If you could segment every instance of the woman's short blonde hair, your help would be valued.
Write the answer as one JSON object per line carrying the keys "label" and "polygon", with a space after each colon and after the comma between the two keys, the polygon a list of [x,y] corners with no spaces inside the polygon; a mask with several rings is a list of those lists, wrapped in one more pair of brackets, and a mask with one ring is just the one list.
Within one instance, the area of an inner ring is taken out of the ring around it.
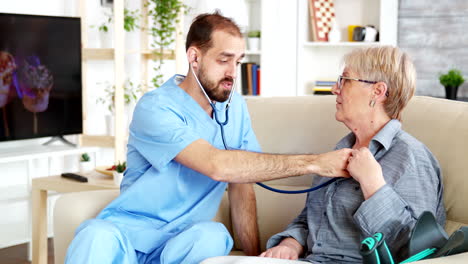
{"label": "woman's short blonde hair", "polygon": [[387,99],[384,103],[384,108],[387,114],[393,119],[401,120],[401,112],[415,93],[416,85],[416,71],[412,61],[408,55],[397,47],[385,46],[356,49],[344,56],[344,66],[349,70],[359,75],[356,77],[371,81],[384,82],[387,86],[388,95]]}

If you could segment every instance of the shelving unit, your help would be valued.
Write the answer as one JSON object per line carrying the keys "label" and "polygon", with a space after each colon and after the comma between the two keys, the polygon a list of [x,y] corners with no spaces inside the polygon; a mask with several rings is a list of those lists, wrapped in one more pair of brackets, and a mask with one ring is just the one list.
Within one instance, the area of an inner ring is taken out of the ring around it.
{"label": "shelving unit", "polygon": [[[248,17],[249,15],[249,25],[246,31],[257,30],[262,30],[262,19],[261,21],[262,16],[261,12],[263,4],[263,0],[245,0],[249,11]],[[246,60],[252,61],[261,64],[261,59],[262,51],[261,53],[262,41],[262,34],[260,37],[260,45],[259,49],[254,51],[249,48],[246,42],[246,49],[245,53],[247,57],[246,56]],[[247,43],[247,36],[245,36],[246,40]]]}
{"label": "shelving unit", "polygon": [[[92,160],[96,161],[96,154],[101,150],[97,147],[73,147],[61,145],[57,146],[52,145],[48,146],[37,145],[25,147],[3,148],[0,154],[0,165],[16,162],[24,162],[26,169],[26,175],[18,175],[21,179],[22,184],[6,185],[0,186],[0,210],[3,212],[0,224],[0,229],[3,233],[0,237],[0,248],[6,247],[22,243],[29,242],[31,237],[31,187],[32,179],[38,177],[35,168],[34,162],[37,160],[47,159],[48,169],[49,176],[50,172],[51,159],[56,158],[77,155],[86,152],[92,155]],[[56,199],[48,199],[51,206]],[[50,194],[49,198],[57,195]],[[49,221],[49,226],[53,223]]]}
{"label": "shelving unit", "polygon": [[[82,68],[83,88],[82,92],[83,104],[83,135],[80,139],[80,145],[85,146],[91,142],[95,145],[105,147],[114,147],[115,151],[115,160],[124,160],[124,146],[122,143],[125,137],[123,129],[116,129],[123,126],[122,120],[124,104],[123,99],[124,67],[124,60],[125,58],[123,24],[124,0],[115,0],[113,9],[114,37],[114,48],[110,49],[88,48],[87,26],[86,19],[86,0],[79,0],[79,14],[81,18],[82,45],[83,49],[82,56]],[[87,77],[87,62],[91,60],[114,60],[114,66],[115,100],[115,136],[111,138],[100,136],[93,140],[93,136],[87,135],[87,106],[86,102],[87,94],[87,87],[86,83]],[[114,143],[109,146],[109,142]]]}
{"label": "shelving unit", "polygon": [[319,42],[307,41],[309,42],[305,42],[303,46],[306,47],[328,47],[332,48],[337,47],[359,47],[378,46],[382,44],[379,42],[348,42],[350,41],[343,42],[333,43],[323,42]]}
{"label": "shelving unit", "polygon": [[[154,59],[155,55],[152,51],[148,49],[148,34],[142,31],[140,34],[140,50],[126,50],[124,46],[125,41],[124,37],[125,33],[123,28],[124,0],[113,0],[113,8],[114,48],[88,48],[87,26],[86,19],[86,0],[79,0],[79,12],[82,19],[82,42],[83,50],[82,54],[83,62],[82,66],[83,86],[83,134],[80,138],[80,145],[85,146],[97,146],[114,148],[115,152],[115,161],[125,161],[125,148],[128,136],[128,129],[122,129],[124,126],[124,105],[123,88],[125,77],[125,71],[124,64],[126,55],[133,56],[140,56],[141,62],[141,81],[145,83],[148,79],[148,61]],[[87,127],[87,106],[86,104],[87,92],[86,82],[87,78],[87,63],[94,60],[112,60],[114,64],[115,104],[115,126],[114,136],[100,135],[89,135]],[[176,49],[164,52],[164,59],[171,60],[176,60],[176,72],[182,67],[177,55],[183,50],[183,45],[182,34],[177,34],[181,31],[183,20],[182,14],[180,14],[180,21],[177,26],[176,43]],[[145,0],[141,0],[141,28],[147,28],[148,24],[148,8]]]}
{"label": "shelving unit", "polygon": [[[262,65],[262,53],[261,48],[262,42],[262,38],[260,35],[260,46],[258,50],[251,50],[248,43],[247,36],[248,31],[255,30],[261,30],[261,12],[260,12],[262,5],[263,0],[242,0],[247,2],[246,3],[248,11],[249,23],[244,36],[246,44],[245,56],[241,63],[255,63],[261,67]],[[242,94],[243,87],[242,86],[242,79],[241,66],[238,70],[238,75],[236,89],[239,94]],[[262,75],[261,74],[259,78],[262,79]],[[253,96],[251,95],[243,95],[246,96]],[[260,80],[261,84],[263,82]]]}
{"label": "shelving unit", "polygon": [[[315,80],[335,80],[337,76],[341,73],[341,60],[343,55],[355,48],[384,45],[396,45],[397,39],[398,0],[356,0],[352,1],[344,0],[334,0],[335,12],[335,18],[340,29],[342,42],[334,43],[310,41],[310,22],[308,6],[308,0],[299,0],[297,8],[297,33],[297,88],[296,95],[307,95],[312,94],[312,89],[315,85]],[[347,25],[361,25],[359,26],[374,25],[379,31],[380,37],[380,41],[376,42],[348,42]]]}

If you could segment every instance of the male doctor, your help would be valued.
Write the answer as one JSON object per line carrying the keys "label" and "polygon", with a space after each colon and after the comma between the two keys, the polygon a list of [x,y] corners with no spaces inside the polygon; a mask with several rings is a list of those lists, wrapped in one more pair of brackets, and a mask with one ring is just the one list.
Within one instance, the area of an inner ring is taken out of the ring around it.
{"label": "male doctor", "polygon": [[[193,22],[187,35],[186,48],[190,68],[187,76],[175,75],[159,88],[147,93],[138,101],[131,124],[127,157],[127,169],[122,183],[120,196],[108,205],[96,218],[85,222],[79,227],[67,253],[66,263],[182,263],[187,264],[198,263],[205,258],[229,254],[234,242],[224,225],[210,221],[215,215],[228,183],[232,220],[246,255],[259,255],[259,247],[255,195],[250,183],[312,173],[328,176],[347,175],[345,169],[350,150],[346,149],[319,155],[284,155],[262,154],[251,125],[250,119],[244,99],[236,93],[231,93],[236,77],[237,67],[244,56],[245,42],[237,25],[230,19],[215,13],[199,15]],[[226,118],[224,110],[231,96],[228,124],[224,128],[227,147],[237,150],[224,150],[220,129],[214,118],[211,103],[215,104],[217,117],[222,121]]]}

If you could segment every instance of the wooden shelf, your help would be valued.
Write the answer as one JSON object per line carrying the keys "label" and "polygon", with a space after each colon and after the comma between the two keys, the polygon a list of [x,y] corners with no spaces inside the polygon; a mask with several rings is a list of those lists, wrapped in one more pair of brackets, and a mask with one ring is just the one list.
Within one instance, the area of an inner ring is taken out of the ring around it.
{"label": "wooden shelf", "polygon": [[304,43],[304,47],[352,47],[361,47],[378,46],[382,44],[379,42],[339,42],[335,43],[325,42],[313,42],[309,41]]}
{"label": "wooden shelf", "polygon": [[83,50],[83,54],[82,56],[84,60],[110,60],[114,59],[114,49],[110,48],[105,48],[107,49],[101,48],[84,48]]}
{"label": "wooden shelf", "polygon": [[[83,60],[114,60],[114,49],[110,48],[83,48]],[[145,57],[145,59],[155,59],[156,55],[154,54],[153,50],[141,50],[143,51],[135,50],[127,50],[124,54],[137,54],[139,53]],[[164,52],[163,58],[169,60],[175,60],[175,54],[174,50],[169,50]],[[253,52],[249,54],[257,54]]]}
{"label": "wooden shelf", "polygon": [[81,135],[81,145],[84,146],[95,146],[107,148],[114,148],[115,146],[115,140],[114,136],[102,135]]}
{"label": "wooden shelf", "polygon": [[[141,53],[145,58],[146,59],[157,59],[157,55],[154,52],[154,50],[142,50]],[[163,53],[163,58],[167,60],[174,60],[175,58],[175,51],[173,50],[168,50]]]}
{"label": "wooden shelf", "polygon": [[[122,130],[115,131],[115,136],[107,136],[103,135],[99,136],[88,135],[88,131],[87,126],[89,121],[86,117],[89,110],[87,103],[89,98],[87,94],[89,90],[85,85],[90,82],[87,78],[88,65],[90,61],[108,61],[113,62],[115,93],[115,125],[120,126],[121,119],[124,114],[124,97],[118,94],[124,95],[125,61],[127,57],[139,58],[141,66],[140,70],[141,74],[141,81],[143,85],[147,84],[149,72],[149,65],[148,60],[159,59],[149,44],[149,34],[144,31],[140,31],[140,43],[139,47],[129,47],[125,50],[125,34],[123,25],[124,19],[124,0],[113,0],[113,31],[114,44],[113,48],[89,48],[88,43],[88,26],[86,25],[87,17],[87,0],[78,0],[79,4],[79,12],[82,19],[81,29],[83,50],[82,48],[82,81],[83,85],[82,94],[83,99],[82,107],[84,119],[83,126],[83,134],[80,138],[80,145],[85,146],[96,146],[114,149],[115,162],[125,160],[126,144],[128,140],[128,134]],[[176,59],[176,54],[183,54],[184,46],[184,42],[182,32],[183,27],[181,19],[176,25],[176,34],[174,50],[165,51],[162,57],[165,60],[175,60],[176,72],[180,72],[185,66],[184,62],[182,58]],[[141,1],[141,15],[140,26],[143,28],[148,28],[149,8],[145,1]],[[183,17],[183,13],[181,11],[179,19]]]}

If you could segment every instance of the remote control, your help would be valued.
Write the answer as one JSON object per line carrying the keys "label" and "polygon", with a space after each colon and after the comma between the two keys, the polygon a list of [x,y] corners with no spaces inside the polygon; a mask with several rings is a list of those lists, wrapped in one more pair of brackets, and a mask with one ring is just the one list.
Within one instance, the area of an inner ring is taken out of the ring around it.
{"label": "remote control", "polygon": [[62,173],[61,176],[65,178],[72,179],[70,180],[75,180],[81,182],[88,182],[88,178],[85,177],[74,173]]}

